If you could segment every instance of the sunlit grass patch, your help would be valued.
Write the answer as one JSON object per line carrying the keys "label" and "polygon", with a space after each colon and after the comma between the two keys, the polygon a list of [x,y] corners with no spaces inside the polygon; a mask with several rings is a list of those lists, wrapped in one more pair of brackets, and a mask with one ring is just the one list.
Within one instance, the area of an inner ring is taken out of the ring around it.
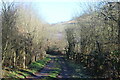
{"label": "sunlit grass patch", "polygon": [[15,71],[9,71],[6,75],[6,77],[15,78],[25,78],[25,77],[19,74]]}
{"label": "sunlit grass patch", "polygon": [[19,71],[17,71],[15,72],[24,76],[28,76],[30,74],[25,72]]}
{"label": "sunlit grass patch", "polygon": [[47,62],[51,60],[49,57],[47,57],[41,60],[39,60],[30,64],[29,67],[31,69],[36,71],[41,69],[45,66]]}
{"label": "sunlit grass patch", "polygon": [[49,77],[56,78],[57,76],[60,72],[59,70],[53,70],[55,71],[50,71],[49,73]]}
{"label": "sunlit grass patch", "polygon": [[27,71],[31,73],[33,73],[37,71],[33,69],[32,69],[21,69]]}
{"label": "sunlit grass patch", "polygon": [[48,76],[55,78],[57,77],[57,74],[56,73],[52,73]]}
{"label": "sunlit grass patch", "polygon": [[23,68],[16,69],[12,71],[6,71],[5,77],[14,78],[24,78],[31,75],[31,74],[35,74],[33,73],[37,72],[44,67],[47,63],[47,62],[51,60],[49,57],[47,57],[41,60],[35,61],[37,62],[32,62],[28,67],[27,69],[23,69]]}

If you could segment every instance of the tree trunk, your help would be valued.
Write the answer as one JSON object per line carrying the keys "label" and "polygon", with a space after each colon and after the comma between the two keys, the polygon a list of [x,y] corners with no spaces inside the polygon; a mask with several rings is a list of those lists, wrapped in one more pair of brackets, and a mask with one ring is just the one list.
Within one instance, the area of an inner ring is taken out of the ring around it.
{"label": "tree trunk", "polygon": [[[5,61],[5,55],[4,56],[2,55],[2,64],[4,64]],[[3,54],[3,53],[2,53]],[[4,67],[4,66],[3,66]]]}
{"label": "tree trunk", "polygon": [[35,56],[32,56],[32,62],[35,62]]}
{"label": "tree trunk", "polygon": [[97,41],[96,40],[97,50],[98,48],[98,53],[101,54],[101,46],[99,42]]}
{"label": "tree trunk", "polygon": [[37,61],[37,54],[35,57],[35,61]]}
{"label": "tree trunk", "polygon": [[23,68],[26,68],[26,58],[25,51],[23,51]]}
{"label": "tree trunk", "polygon": [[120,15],[119,13],[118,24],[118,51],[120,51]]}
{"label": "tree trunk", "polygon": [[16,65],[16,52],[12,52],[14,53],[14,59],[13,64],[15,68]]}

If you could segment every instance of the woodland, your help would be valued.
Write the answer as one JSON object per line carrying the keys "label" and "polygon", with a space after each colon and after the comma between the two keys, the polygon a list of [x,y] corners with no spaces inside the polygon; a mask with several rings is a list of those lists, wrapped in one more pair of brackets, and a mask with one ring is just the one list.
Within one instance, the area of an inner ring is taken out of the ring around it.
{"label": "woodland", "polygon": [[[39,18],[37,13],[35,13],[33,9],[20,3],[10,2],[3,2],[1,3],[0,18],[1,29],[2,37],[1,35],[2,42],[1,47],[2,53],[2,74],[3,80],[6,78],[17,78],[16,80],[20,78],[30,78],[37,75],[36,73],[40,74],[45,71],[48,71],[47,73],[49,73],[46,78],[44,74],[43,76],[47,79],[49,78],[47,77],[59,78],[59,76],[62,76],[62,78],[80,78],[83,80],[88,80],[85,78],[110,78],[106,80],[112,80],[111,78],[119,78],[120,76],[120,2],[108,2],[102,1],[104,2],[97,2],[94,6],[92,5],[85,5],[88,6],[86,10],[84,10],[84,13],[80,15],[73,18],[72,20],[64,22],[53,24],[49,24],[43,20]],[[49,71],[45,68],[48,64],[48,67],[52,68],[52,72]],[[80,74],[83,74],[81,78]],[[70,76],[65,75],[63,74],[67,74]],[[38,77],[36,78],[40,78],[40,76]],[[65,71],[66,68],[66,73]],[[10,79],[13,80],[15,79]]]}

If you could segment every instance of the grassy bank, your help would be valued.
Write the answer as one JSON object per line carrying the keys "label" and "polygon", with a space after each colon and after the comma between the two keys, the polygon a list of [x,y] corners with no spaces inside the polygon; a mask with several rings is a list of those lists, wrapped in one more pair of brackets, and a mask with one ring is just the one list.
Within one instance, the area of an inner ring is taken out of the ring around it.
{"label": "grassy bank", "polygon": [[36,76],[33,74],[41,70],[51,59],[48,57],[47,57],[41,60],[35,61],[37,62],[32,62],[28,67],[27,69],[20,68],[18,69],[9,70],[8,72],[8,70],[4,70],[5,74],[4,77],[7,78],[26,78],[28,76]]}

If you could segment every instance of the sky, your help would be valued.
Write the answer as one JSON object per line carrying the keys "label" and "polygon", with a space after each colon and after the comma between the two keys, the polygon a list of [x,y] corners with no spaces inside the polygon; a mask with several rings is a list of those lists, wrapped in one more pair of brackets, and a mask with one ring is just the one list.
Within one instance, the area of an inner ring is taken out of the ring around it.
{"label": "sky", "polygon": [[54,23],[66,21],[71,20],[77,13],[78,15],[78,11],[81,9],[79,7],[81,6],[78,6],[77,2],[35,2],[33,3],[32,4],[32,5],[35,10],[36,12],[37,10],[37,12],[42,18],[43,19],[47,22],[51,24]]}
{"label": "sky", "polygon": [[[74,19],[72,18],[82,13],[84,11],[81,11],[87,7],[85,6],[83,6],[82,3],[86,2],[84,3],[91,1],[89,2],[93,2],[90,0],[36,0],[32,1],[28,0],[23,0],[24,3],[25,2],[26,4],[30,4],[31,6],[34,10],[40,17],[41,18],[46,22],[50,24],[52,24],[60,22],[68,21],[72,19]],[[22,2],[22,0],[20,1],[17,2]],[[18,0],[13,0],[16,1]],[[94,0],[92,1],[94,2]],[[80,6],[82,5],[82,7]]]}
{"label": "sky", "polygon": [[[39,13],[40,18],[41,18],[46,22],[50,24],[61,22],[71,20],[75,15],[76,13],[77,15],[78,4],[77,6],[77,1],[67,1],[63,0],[59,1],[60,0],[56,1],[58,0],[42,0],[44,1],[40,0],[34,1],[36,0],[32,1],[28,0],[25,1],[23,0],[24,3],[29,5],[30,3],[30,8],[31,6],[38,15]],[[10,2],[8,1],[12,2],[12,0],[6,0],[6,2]],[[18,2],[23,2],[21,1],[19,1]],[[13,1],[17,1],[16,2],[18,1],[15,0]],[[0,7],[1,9],[1,5]]]}
{"label": "sky", "polygon": [[[50,24],[58,23],[59,22],[68,21],[72,19],[74,17],[78,15],[83,13],[83,10],[87,8],[88,7],[83,4],[85,3],[89,3],[91,4],[96,1],[102,1],[100,0],[19,0],[18,1],[18,3],[19,2],[23,2],[21,1],[28,3],[30,2],[31,4],[31,6],[38,15],[39,13],[40,18],[41,18],[45,21]],[[6,1],[10,1],[12,0],[8,0]],[[16,1],[18,0],[16,0],[13,1]]]}
{"label": "sky", "polygon": [[[96,2],[101,1],[106,1],[104,0],[34,0],[33,4],[32,5],[35,10],[36,12],[37,10],[37,14],[38,12],[40,16],[41,14],[42,19],[43,19],[47,22],[51,24],[54,23],[60,22],[67,21],[71,20],[72,18],[79,15],[83,13],[83,9],[84,11],[87,7],[87,6],[83,4],[88,4],[93,5],[95,1]],[[113,1],[113,0],[105,0],[107,1]],[[115,0],[114,1],[118,1],[119,0]]]}

